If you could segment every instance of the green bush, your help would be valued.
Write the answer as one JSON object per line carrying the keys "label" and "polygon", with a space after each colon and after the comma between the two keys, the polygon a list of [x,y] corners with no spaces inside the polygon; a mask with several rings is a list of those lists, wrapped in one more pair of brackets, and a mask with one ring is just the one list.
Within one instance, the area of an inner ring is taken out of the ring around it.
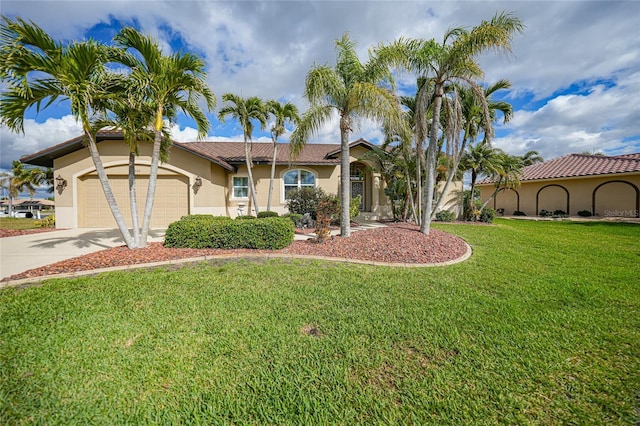
{"label": "green bush", "polygon": [[587,210],[581,210],[577,212],[578,215],[582,217],[591,217],[592,215],[591,211]]}
{"label": "green bush", "polygon": [[543,209],[539,212],[539,216],[544,217],[549,217],[553,215],[553,213],[545,209]]}
{"label": "green bush", "polygon": [[479,218],[479,221],[487,223],[493,223],[495,216],[495,211],[494,209],[489,207],[485,207],[482,211]]}
{"label": "green bush", "polygon": [[524,212],[517,210],[513,212],[513,216],[526,216],[526,214]]}
{"label": "green bush", "polygon": [[293,223],[296,227],[299,227],[299,223],[302,218],[305,217],[301,214],[293,213],[289,213],[282,216],[284,218],[289,218]]}
{"label": "green bush", "polygon": [[447,222],[451,222],[455,220],[457,215],[453,212],[449,211],[441,211],[437,213],[436,212],[435,219],[436,221]]}
{"label": "green bush", "polygon": [[51,215],[36,222],[36,226],[40,228],[51,228],[55,227],[55,215]]}
{"label": "green bush", "polygon": [[273,217],[277,217],[279,216],[277,212],[269,211],[262,211],[258,213],[257,218],[262,218]]}
{"label": "green bush", "polygon": [[309,213],[312,219],[316,220],[317,205],[320,200],[326,197],[325,192],[320,188],[303,187],[303,188],[289,192],[288,194],[287,207],[290,213],[304,215],[305,213]]}
{"label": "green bush", "polygon": [[192,215],[182,216],[180,220],[183,221],[199,221],[203,220],[208,221],[208,220],[223,221],[231,221],[232,219],[226,216],[216,216],[208,214],[194,214]]}
{"label": "green bush", "polygon": [[272,217],[259,220],[217,220],[212,217],[206,218],[180,220],[169,225],[165,234],[165,246],[169,247],[190,248],[211,248],[234,249],[242,248],[251,249],[269,249],[274,250],[286,247],[293,241],[294,231],[294,225],[288,218]]}
{"label": "green bush", "polygon": [[249,220],[256,219],[256,216],[250,215],[240,215],[236,217],[236,220]]}

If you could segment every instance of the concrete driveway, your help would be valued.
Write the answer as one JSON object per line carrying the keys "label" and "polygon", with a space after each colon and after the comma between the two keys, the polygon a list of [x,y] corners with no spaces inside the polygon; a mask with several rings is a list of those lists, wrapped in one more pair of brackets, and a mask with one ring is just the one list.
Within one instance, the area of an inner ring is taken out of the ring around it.
{"label": "concrete driveway", "polygon": [[[13,237],[0,238],[0,279],[32,269],[93,252],[124,245],[120,232],[116,229],[84,229],[60,230]],[[149,241],[163,241],[165,229],[152,229],[149,233]]]}

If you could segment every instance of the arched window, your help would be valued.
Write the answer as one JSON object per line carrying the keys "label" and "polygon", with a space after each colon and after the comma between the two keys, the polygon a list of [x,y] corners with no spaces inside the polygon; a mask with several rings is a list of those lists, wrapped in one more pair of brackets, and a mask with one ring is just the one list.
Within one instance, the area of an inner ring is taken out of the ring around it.
{"label": "arched window", "polygon": [[284,192],[284,196],[286,200],[290,197],[288,195],[291,191],[307,187],[315,188],[316,177],[312,172],[300,169],[295,169],[286,172],[283,176]]}

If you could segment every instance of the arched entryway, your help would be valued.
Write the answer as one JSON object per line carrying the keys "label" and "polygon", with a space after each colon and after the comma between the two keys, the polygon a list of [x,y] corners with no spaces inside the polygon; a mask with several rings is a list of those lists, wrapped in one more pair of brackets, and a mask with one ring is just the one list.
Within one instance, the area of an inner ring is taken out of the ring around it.
{"label": "arched entryway", "polygon": [[592,214],[605,217],[640,217],[640,191],[638,187],[631,182],[620,180],[612,180],[598,185],[594,190],[592,196]]}
{"label": "arched entryway", "polygon": [[494,210],[499,211],[497,210],[502,209],[503,214],[508,215],[512,215],[516,211],[520,211],[520,195],[517,190],[509,188],[501,188],[498,192],[494,198]]}
{"label": "arched entryway", "polygon": [[569,191],[564,186],[557,184],[550,184],[540,188],[536,194],[536,214],[540,214],[540,210],[546,210],[552,212],[558,210],[563,210],[566,214],[570,214],[570,198]]}

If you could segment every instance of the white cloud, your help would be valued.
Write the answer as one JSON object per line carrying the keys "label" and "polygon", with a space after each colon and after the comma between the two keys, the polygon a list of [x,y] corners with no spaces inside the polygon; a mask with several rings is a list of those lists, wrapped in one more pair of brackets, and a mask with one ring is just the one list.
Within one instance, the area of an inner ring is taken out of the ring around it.
{"label": "white cloud", "polygon": [[11,162],[20,158],[21,156],[34,153],[78,136],[82,133],[82,127],[70,114],[59,119],[55,118],[49,118],[43,123],[38,123],[32,119],[24,119],[24,134],[17,134],[12,132],[4,126],[0,127],[0,138],[2,141],[0,155],[0,167],[7,169],[11,167]]}
{"label": "white cloud", "polygon": [[[112,18],[137,23],[143,31],[156,37],[165,49],[169,49],[176,36],[185,41],[186,48],[204,56],[208,68],[210,85],[218,97],[227,92],[270,99],[283,99],[296,103],[302,112],[306,106],[302,98],[305,75],[314,63],[333,65],[335,61],[334,41],[347,31],[357,43],[359,57],[366,61],[368,49],[382,42],[389,42],[399,37],[434,38],[440,42],[446,30],[453,26],[473,26],[502,10],[512,10],[527,25],[524,34],[514,36],[512,57],[488,53],[481,60],[488,82],[507,77],[514,84],[510,100],[519,106],[512,122],[502,128],[511,133],[495,142],[509,151],[525,150],[535,146],[547,157],[583,149],[606,150],[613,152],[640,151],[640,115],[635,97],[640,93],[640,39],[637,28],[640,2],[577,1],[476,1],[438,2],[418,1],[312,1],[308,2],[264,1],[221,2],[129,1],[66,2],[7,0],[2,3],[3,14],[33,20],[57,38],[77,39],[86,37],[86,30],[100,24],[110,25]],[[21,139],[2,128],[2,166],[18,157],[77,135],[71,135],[63,117],[55,130],[52,125],[31,123],[26,138]],[[337,121],[325,125],[312,142],[340,142]],[[237,129],[219,127],[212,116],[213,127],[208,138],[242,140]],[[382,139],[379,127],[374,123],[364,122],[351,138]],[[172,130],[176,140],[195,140],[196,130],[185,127]],[[584,86],[580,93],[566,94],[569,88],[578,83]],[[413,84],[414,77],[404,75],[401,79]],[[267,132],[255,139],[269,140]],[[614,88],[601,83],[615,80]],[[112,30],[108,28],[103,36],[108,39]]]}

